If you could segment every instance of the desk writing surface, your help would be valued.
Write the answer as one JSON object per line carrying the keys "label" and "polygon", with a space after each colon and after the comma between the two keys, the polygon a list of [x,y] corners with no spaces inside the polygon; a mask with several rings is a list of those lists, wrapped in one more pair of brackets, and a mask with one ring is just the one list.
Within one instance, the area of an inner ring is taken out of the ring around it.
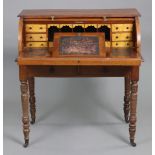
{"label": "desk writing surface", "polygon": [[[18,59],[18,63],[24,65],[24,64],[27,65],[55,65],[53,64],[59,65],[63,65],[61,64],[68,65],[80,65],[77,61],[79,61],[83,62],[81,65],[87,65],[91,64],[91,63],[95,65],[112,65],[116,66],[121,65],[127,65],[131,66],[136,65],[140,65],[141,61],[141,56],[137,54],[136,50],[131,48],[125,49],[115,49],[106,48],[107,54],[109,50],[112,53],[108,56],[106,57],[91,56],[90,58],[89,56],[85,58],[81,56],[82,57],[63,57],[65,56],[58,57],[52,56],[52,48],[46,48],[40,49],[36,48],[34,49],[29,48],[25,48],[23,53],[22,54]],[[96,62],[96,64],[93,63]]]}

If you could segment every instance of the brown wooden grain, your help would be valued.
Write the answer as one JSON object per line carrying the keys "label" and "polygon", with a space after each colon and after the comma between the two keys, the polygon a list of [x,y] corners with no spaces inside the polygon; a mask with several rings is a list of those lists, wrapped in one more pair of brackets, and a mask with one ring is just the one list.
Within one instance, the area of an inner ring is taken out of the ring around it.
{"label": "brown wooden grain", "polygon": [[59,9],[47,10],[43,10],[39,9],[41,10],[23,10],[18,16],[18,17],[31,18],[44,18],[49,17],[50,19],[52,15],[53,16],[56,18],[65,18],[80,17],[84,18],[85,17],[89,18],[93,17],[102,17],[103,19],[104,15],[106,17],[131,17],[140,16],[140,13],[135,9],[76,9],[78,10],[74,9]]}

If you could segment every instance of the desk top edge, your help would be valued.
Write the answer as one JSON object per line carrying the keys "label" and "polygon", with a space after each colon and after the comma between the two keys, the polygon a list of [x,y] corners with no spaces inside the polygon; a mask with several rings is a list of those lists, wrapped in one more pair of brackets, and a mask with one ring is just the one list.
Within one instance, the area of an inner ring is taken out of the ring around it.
{"label": "desk top edge", "polygon": [[56,18],[64,18],[73,17],[75,18],[84,17],[82,18],[87,17],[85,18],[90,17],[88,18],[95,17],[105,17],[103,16],[110,17],[134,17],[141,16],[137,9],[133,8],[129,8],[125,9],[40,9],[26,10],[22,10],[18,17],[29,18],[47,18],[53,16]]}

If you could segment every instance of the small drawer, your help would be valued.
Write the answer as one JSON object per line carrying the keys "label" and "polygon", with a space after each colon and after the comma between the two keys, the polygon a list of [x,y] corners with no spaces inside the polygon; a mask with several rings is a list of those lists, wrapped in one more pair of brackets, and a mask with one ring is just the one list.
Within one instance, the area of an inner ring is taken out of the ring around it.
{"label": "small drawer", "polygon": [[120,47],[125,47],[125,48],[129,47],[133,47],[133,42],[112,42],[112,47],[117,47],[115,48]]}
{"label": "small drawer", "polygon": [[113,33],[112,36],[112,41],[127,41],[132,40],[132,33]]}
{"label": "small drawer", "polygon": [[47,39],[46,34],[26,34],[26,41],[47,41]]}
{"label": "small drawer", "polygon": [[26,24],[26,29],[25,27],[26,32],[46,32],[46,25],[44,24]]}
{"label": "small drawer", "polygon": [[112,32],[126,31],[133,31],[133,24],[112,24]]}
{"label": "small drawer", "polygon": [[26,47],[47,47],[47,42],[27,42],[26,45]]}

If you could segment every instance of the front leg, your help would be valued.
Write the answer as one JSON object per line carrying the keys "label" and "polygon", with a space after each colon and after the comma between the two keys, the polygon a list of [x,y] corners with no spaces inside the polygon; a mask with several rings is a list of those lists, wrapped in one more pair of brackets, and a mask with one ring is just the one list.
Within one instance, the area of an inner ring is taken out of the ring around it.
{"label": "front leg", "polygon": [[130,116],[129,123],[130,121],[129,125],[130,141],[130,142],[132,146],[136,146],[136,143],[134,142],[135,138],[136,126],[136,118],[137,120],[136,116],[137,100],[138,83],[138,81],[134,80],[133,80],[131,82],[131,93],[130,108]]}
{"label": "front leg", "polygon": [[24,147],[27,147],[29,143],[29,131],[30,133],[29,124],[29,109],[28,94],[28,84],[27,80],[21,80],[21,95],[22,105],[22,109],[23,117],[22,115],[23,127],[24,138],[25,142]]}
{"label": "front leg", "polygon": [[34,124],[35,123],[36,113],[35,99],[34,84],[34,77],[30,78],[29,77],[28,83],[29,81],[29,93],[30,97],[29,98],[30,106],[31,120],[31,124]]}
{"label": "front leg", "polygon": [[126,77],[125,78],[125,89],[124,104],[124,116],[126,123],[129,123],[129,117],[130,103],[130,93],[131,89],[130,82],[130,77],[128,76]]}

